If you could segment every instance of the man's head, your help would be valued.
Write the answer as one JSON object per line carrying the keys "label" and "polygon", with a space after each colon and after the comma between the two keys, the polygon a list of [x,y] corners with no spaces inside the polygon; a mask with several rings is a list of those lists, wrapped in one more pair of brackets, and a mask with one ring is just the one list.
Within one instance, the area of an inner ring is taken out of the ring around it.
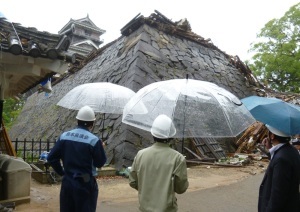
{"label": "man's head", "polygon": [[157,116],[152,125],[151,132],[152,136],[153,136],[155,141],[160,142],[167,142],[169,138],[174,136],[176,134],[176,130],[174,125],[171,119],[167,116],[163,114],[162,114],[158,116]]}
{"label": "man's head", "polygon": [[83,106],[78,112],[76,118],[78,121],[78,126],[87,127],[92,127],[96,118],[95,119],[95,114],[92,108],[88,106]]}
{"label": "man's head", "polygon": [[266,125],[267,129],[268,127],[269,133],[269,137],[272,143],[276,142],[281,143],[288,143],[290,141],[291,137],[285,133],[269,125]]}

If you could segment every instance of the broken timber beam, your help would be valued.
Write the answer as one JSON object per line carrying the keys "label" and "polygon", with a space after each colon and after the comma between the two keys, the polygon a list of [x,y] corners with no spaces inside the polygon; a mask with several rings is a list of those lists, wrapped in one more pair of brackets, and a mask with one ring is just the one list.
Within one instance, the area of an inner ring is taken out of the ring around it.
{"label": "broken timber beam", "polygon": [[199,161],[193,160],[186,160],[187,163],[192,163],[202,165],[209,165],[213,166],[226,167],[236,167],[234,168],[239,167],[245,167],[241,165],[225,164],[219,164],[208,162]]}
{"label": "broken timber beam", "polygon": [[186,147],[183,148],[186,150],[194,156],[199,160],[202,161],[206,160],[207,162],[207,160],[210,161],[215,161],[215,158],[202,158],[195,153],[193,151]]}

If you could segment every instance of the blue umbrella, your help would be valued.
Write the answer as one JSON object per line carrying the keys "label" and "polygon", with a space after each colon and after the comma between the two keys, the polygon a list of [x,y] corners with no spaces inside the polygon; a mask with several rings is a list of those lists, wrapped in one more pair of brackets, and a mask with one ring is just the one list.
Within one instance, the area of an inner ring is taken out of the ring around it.
{"label": "blue umbrella", "polygon": [[272,98],[255,96],[251,96],[245,98],[241,100],[246,107],[250,112],[256,120],[269,125],[289,135],[300,134],[300,107],[286,102],[276,98]]}

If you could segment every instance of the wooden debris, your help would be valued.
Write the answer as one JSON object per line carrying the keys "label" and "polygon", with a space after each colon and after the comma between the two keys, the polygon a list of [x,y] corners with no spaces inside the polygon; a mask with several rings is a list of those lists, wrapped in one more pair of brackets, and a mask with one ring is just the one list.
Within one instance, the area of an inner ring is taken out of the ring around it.
{"label": "wooden debris", "polygon": [[226,155],[224,151],[220,146],[218,142],[213,138],[193,138],[192,143],[192,144],[198,155],[199,155],[203,158],[213,158],[217,160],[223,157],[226,157]]}
{"label": "wooden debris", "polygon": [[215,161],[215,158],[209,158],[205,156],[200,157],[199,155],[193,152],[193,151],[186,147],[183,148],[190,153],[194,156],[195,156],[198,161]]}
{"label": "wooden debris", "polygon": [[203,165],[207,165],[219,167],[236,167],[234,168],[239,167],[244,167],[243,165],[225,164],[221,164],[209,162],[206,162],[194,160],[187,160],[187,163],[194,164]]}
{"label": "wooden debris", "polygon": [[252,153],[255,149],[257,145],[257,144],[261,143],[261,142],[267,135],[268,130],[267,129],[263,123],[259,122],[255,122],[254,124],[250,126],[236,143],[238,146],[236,153]]}

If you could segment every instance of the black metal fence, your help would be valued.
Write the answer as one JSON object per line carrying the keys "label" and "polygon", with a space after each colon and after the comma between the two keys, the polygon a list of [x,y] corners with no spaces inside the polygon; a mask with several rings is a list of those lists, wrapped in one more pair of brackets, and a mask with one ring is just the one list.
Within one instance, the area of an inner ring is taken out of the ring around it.
{"label": "black metal fence", "polygon": [[29,163],[37,162],[39,160],[41,153],[45,151],[48,152],[52,149],[56,142],[56,140],[51,141],[49,140],[45,141],[39,140],[33,140],[35,139],[27,140],[28,139],[20,140],[16,139],[14,142],[12,139],[12,143],[14,147],[18,157],[25,159],[23,160]]}

